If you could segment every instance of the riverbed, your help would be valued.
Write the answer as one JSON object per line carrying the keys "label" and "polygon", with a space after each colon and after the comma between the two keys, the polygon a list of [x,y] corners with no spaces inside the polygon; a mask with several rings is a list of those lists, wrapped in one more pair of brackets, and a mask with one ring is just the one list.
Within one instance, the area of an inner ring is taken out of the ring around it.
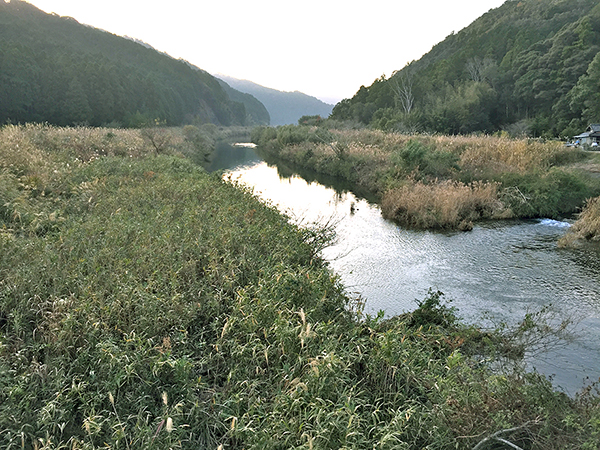
{"label": "riverbed", "polygon": [[545,310],[544,317],[555,326],[564,321],[572,321],[570,339],[558,341],[551,339],[552,348],[542,352],[538,349],[527,355],[528,369],[538,371],[550,377],[554,385],[571,395],[600,377],[600,254],[597,247],[587,246],[576,249],[559,249],[556,242],[570,226],[569,222],[552,220],[500,221],[477,224],[471,232],[441,232],[406,230],[382,218],[379,206],[339,185],[326,186],[309,175],[305,179],[282,166],[269,165],[259,157],[251,146],[220,147],[218,164],[213,163],[212,170],[225,170],[224,176],[253,188],[257,196],[274,205],[294,222],[306,225],[317,223],[335,227],[337,238],[335,243],[323,251],[323,256],[340,277],[350,296],[362,299],[365,314],[374,315],[381,311],[390,316],[415,309],[418,301],[423,300],[430,289],[443,291],[446,299],[467,322],[489,327],[503,322],[514,326],[528,314]]}

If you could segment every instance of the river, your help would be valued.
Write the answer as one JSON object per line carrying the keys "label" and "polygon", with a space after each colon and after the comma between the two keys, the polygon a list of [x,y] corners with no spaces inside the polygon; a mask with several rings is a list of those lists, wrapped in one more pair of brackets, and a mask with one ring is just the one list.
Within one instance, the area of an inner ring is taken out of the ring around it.
{"label": "river", "polygon": [[221,145],[209,170],[225,170],[225,176],[252,187],[259,197],[275,206],[297,223],[308,225],[315,222],[334,225],[337,237],[336,243],[324,250],[323,255],[340,277],[350,296],[363,298],[366,314],[376,315],[381,309],[388,316],[416,309],[417,301],[424,299],[430,289],[442,291],[450,306],[456,307],[460,316],[470,323],[486,326],[503,322],[513,326],[524,318],[525,314],[547,309],[545,316],[554,325],[568,319],[573,321],[571,337],[542,352],[538,351],[527,353],[528,370],[535,370],[550,377],[555,387],[571,395],[600,377],[600,250],[592,245],[575,249],[559,249],[556,242],[568,229],[570,223],[550,220],[502,221],[477,224],[471,232],[439,232],[407,230],[383,219],[377,205],[328,179],[315,180],[316,175],[310,173],[303,178],[281,164],[277,167],[264,162],[251,147],[242,145],[234,147]]}

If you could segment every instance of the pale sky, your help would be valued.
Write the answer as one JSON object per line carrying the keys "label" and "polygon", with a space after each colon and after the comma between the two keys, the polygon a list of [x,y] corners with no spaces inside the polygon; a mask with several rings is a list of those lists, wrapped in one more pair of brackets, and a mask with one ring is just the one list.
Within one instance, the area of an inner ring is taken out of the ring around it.
{"label": "pale sky", "polygon": [[231,0],[30,0],[32,4],[45,11],[72,17],[81,22],[116,34],[137,38],[176,58],[182,58],[211,73],[249,80],[267,87],[287,91],[297,90],[331,103],[353,96],[362,84],[367,86],[382,75],[389,77],[392,72],[419,58],[452,32],[458,32],[486,12],[503,4],[505,0]]}

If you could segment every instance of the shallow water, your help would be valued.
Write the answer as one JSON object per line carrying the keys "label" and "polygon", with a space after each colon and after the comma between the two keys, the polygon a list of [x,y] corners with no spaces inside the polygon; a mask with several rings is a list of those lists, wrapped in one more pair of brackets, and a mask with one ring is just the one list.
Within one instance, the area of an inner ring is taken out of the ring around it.
{"label": "shallow water", "polygon": [[230,164],[227,176],[253,187],[257,195],[276,206],[293,220],[305,224],[315,222],[336,224],[337,242],[323,252],[351,295],[359,296],[365,301],[365,313],[373,315],[382,309],[388,316],[415,309],[417,300],[423,300],[431,288],[442,291],[461,316],[471,323],[486,324],[502,322],[517,324],[526,314],[551,305],[550,321],[555,323],[570,317],[577,322],[574,339],[544,354],[528,355],[529,367],[553,378],[554,384],[571,395],[591,381],[597,381],[600,376],[600,256],[597,248],[559,249],[555,243],[569,228],[569,223],[547,219],[527,221],[506,221],[477,224],[471,232],[437,232],[406,230],[382,218],[378,207],[346,190],[329,188],[315,181],[308,182],[296,175],[281,177],[277,168],[245,154],[242,165]]}

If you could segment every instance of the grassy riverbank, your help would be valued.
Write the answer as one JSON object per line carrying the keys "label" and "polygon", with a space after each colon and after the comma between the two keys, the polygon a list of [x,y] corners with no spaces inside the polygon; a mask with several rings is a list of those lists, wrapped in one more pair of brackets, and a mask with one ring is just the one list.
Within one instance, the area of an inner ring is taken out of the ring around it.
{"label": "grassy riverbank", "polygon": [[559,241],[559,245],[564,246],[572,246],[581,241],[591,241],[596,242],[600,241],[600,197],[589,199],[583,210],[578,216],[578,219],[570,229],[568,233]]}
{"label": "grassy riverbank", "polygon": [[247,191],[208,174],[180,155],[164,155],[136,130],[69,129],[6,126],[0,130],[0,447],[7,449],[220,449],[361,449],[472,448],[479,443],[492,447],[500,437],[524,449],[571,448],[597,449],[600,436],[600,398],[590,389],[573,399],[554,391],[544,377],[515,370],[492,373],[487,367],[509,354],[517,358],[527,337],[544,328],[538,316],[528,316],[515,332],[486,332],[461,324],[435,291],[412,313],[390,319],[363,317],[317,252],[327,241],[327,232],[293,227],[275,209],[263,205]]}
{"label": "grassy riverbank", "polygon": [[368,130],[344,130],[302,126],[288,126],[276,128],[259,128],[253,131],[253,141],[269,154],[322,173],[342,178],[379,194],[384,216],[406,226],[421,228],[468,228],[474,221],[486,219],[547,217],[559,218],[574,214],[590,196],[600,194],[600,184],[570,170],[569,166],[588,157],[586,153],[578,149],[564,147],[561,143],[487,136],[447,136],[405,135]]}

